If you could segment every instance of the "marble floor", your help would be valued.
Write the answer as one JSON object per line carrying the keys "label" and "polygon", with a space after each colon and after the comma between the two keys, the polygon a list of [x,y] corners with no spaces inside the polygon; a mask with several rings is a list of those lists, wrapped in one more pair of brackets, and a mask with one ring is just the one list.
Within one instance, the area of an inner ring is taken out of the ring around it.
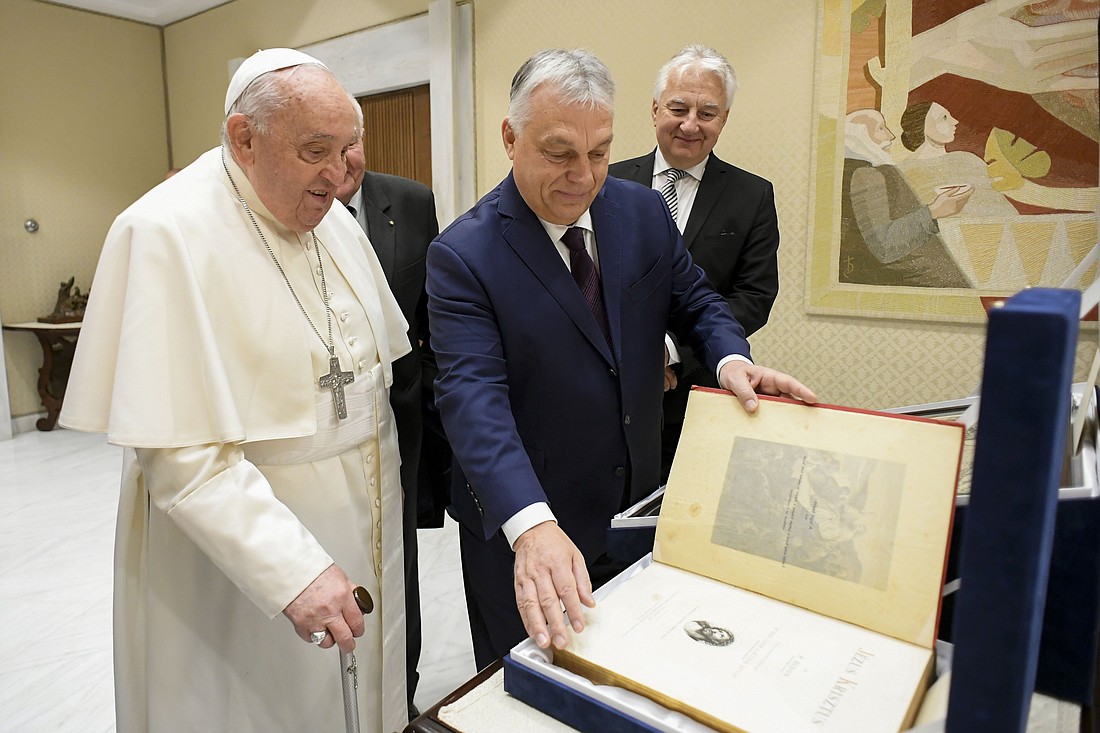
{"label": "marble floor", "polygon": [[[43,732],[108,733],[115,731],[111,650],[111,591],[113,538],[122,449],[108,445],[103,437],[58,429],[48,433],[31,431],[0,442],[0,733],[39,733]],[[449,523],[440,530],[419,530],[425,639],[416,702],[422,709],[429,707],[475,673],[461,582],[456,524]]]}

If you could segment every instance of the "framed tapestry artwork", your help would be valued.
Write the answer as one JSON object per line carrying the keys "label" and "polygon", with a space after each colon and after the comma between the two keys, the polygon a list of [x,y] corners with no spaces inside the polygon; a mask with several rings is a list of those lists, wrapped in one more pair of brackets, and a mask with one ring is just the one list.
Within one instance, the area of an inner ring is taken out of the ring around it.
{"label": "framed tapestry artwork", "polygon": [[807,310],[811,313],[984,323],[983,298],[1003,297],[1028,287],[1086,287],[1096,276],[1097,208],[1100,125],[1097,74],[1097,38],[1100,4],[1093,0],[1049,0],[1032,4],[1011,0],[825,0],[819,7],[810,208]]}

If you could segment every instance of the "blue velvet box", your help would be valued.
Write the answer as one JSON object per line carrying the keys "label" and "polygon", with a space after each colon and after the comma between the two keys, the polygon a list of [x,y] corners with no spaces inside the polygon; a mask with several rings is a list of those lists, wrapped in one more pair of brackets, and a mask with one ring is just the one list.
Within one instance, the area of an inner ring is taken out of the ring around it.
{"label": "blue velvet box", "polygon": [[[959,555],[961,583],[955,610],[952,673],[946,727],[947,733],[1023,733],[1035,682],[1054,540],[1058,499],[1070,424],[1071,386],[1079,325],[1080,293],[1073,290],[1036,289],[1021,292],[990,312],[981,393],[981,414],[975,450],[970,502]],[[1080,579],[1095,587],[1095,567],[1091,578]]]}

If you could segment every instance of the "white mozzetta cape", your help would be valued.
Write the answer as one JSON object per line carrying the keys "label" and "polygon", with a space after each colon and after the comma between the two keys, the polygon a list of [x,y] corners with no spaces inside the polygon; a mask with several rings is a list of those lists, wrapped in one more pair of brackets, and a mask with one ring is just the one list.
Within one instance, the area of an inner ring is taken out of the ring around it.
{"label": "white mozzetta cape", "polygon": [[[139,447],[178,447],[208,443],[243,442],[310,435],[316,431],[310,346],[314,336],[246,216],[222,167],[220,146],[143,196],[116,219],[107,236],[95,276],[60,421],[65,428],[107,433],[110,443]],[[360,226],[339,206],[334,206],[315,231],[364,307],[374,333],[387,387],[392,383],[391,362],[410,351],[406,323],[388,287],[380,265]],[[226,161],[238,186],[264,227],[277,226],[227,152]],[[336,246],[353,241],[359,246]]]}

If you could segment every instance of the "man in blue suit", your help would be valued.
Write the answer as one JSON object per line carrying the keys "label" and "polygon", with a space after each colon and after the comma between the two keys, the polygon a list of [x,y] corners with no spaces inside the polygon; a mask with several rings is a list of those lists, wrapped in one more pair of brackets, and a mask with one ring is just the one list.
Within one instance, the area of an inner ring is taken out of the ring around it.
{"label": "man in blue suit", "polygon": [[605,556],[605,532],[613,513],[658,487],[661,405],[668,353],[664,345],[666,326],[697,350],[748,411],[757,409],[756,390],[814,401],[813,393],[792,377],[751,363],[743,329],[691,259],[660,195],[647,187],[607,177],[612,131],[614,85],[605,65],[586,51],[543,51],[525,62],[513,79],[508,117],[502,123],[503,144],[514,167],[509,177],[437,237],[429,247],[427,290],[439,374],[436,384],[438,406],[456,458],[451,509],[459,523],[464,580],[477,665],[482,668],[530,634],[541,648],[566,645],[563,605],[575,630],[583,630],[582,606],[595,606],[590,590],[618,570]]}

